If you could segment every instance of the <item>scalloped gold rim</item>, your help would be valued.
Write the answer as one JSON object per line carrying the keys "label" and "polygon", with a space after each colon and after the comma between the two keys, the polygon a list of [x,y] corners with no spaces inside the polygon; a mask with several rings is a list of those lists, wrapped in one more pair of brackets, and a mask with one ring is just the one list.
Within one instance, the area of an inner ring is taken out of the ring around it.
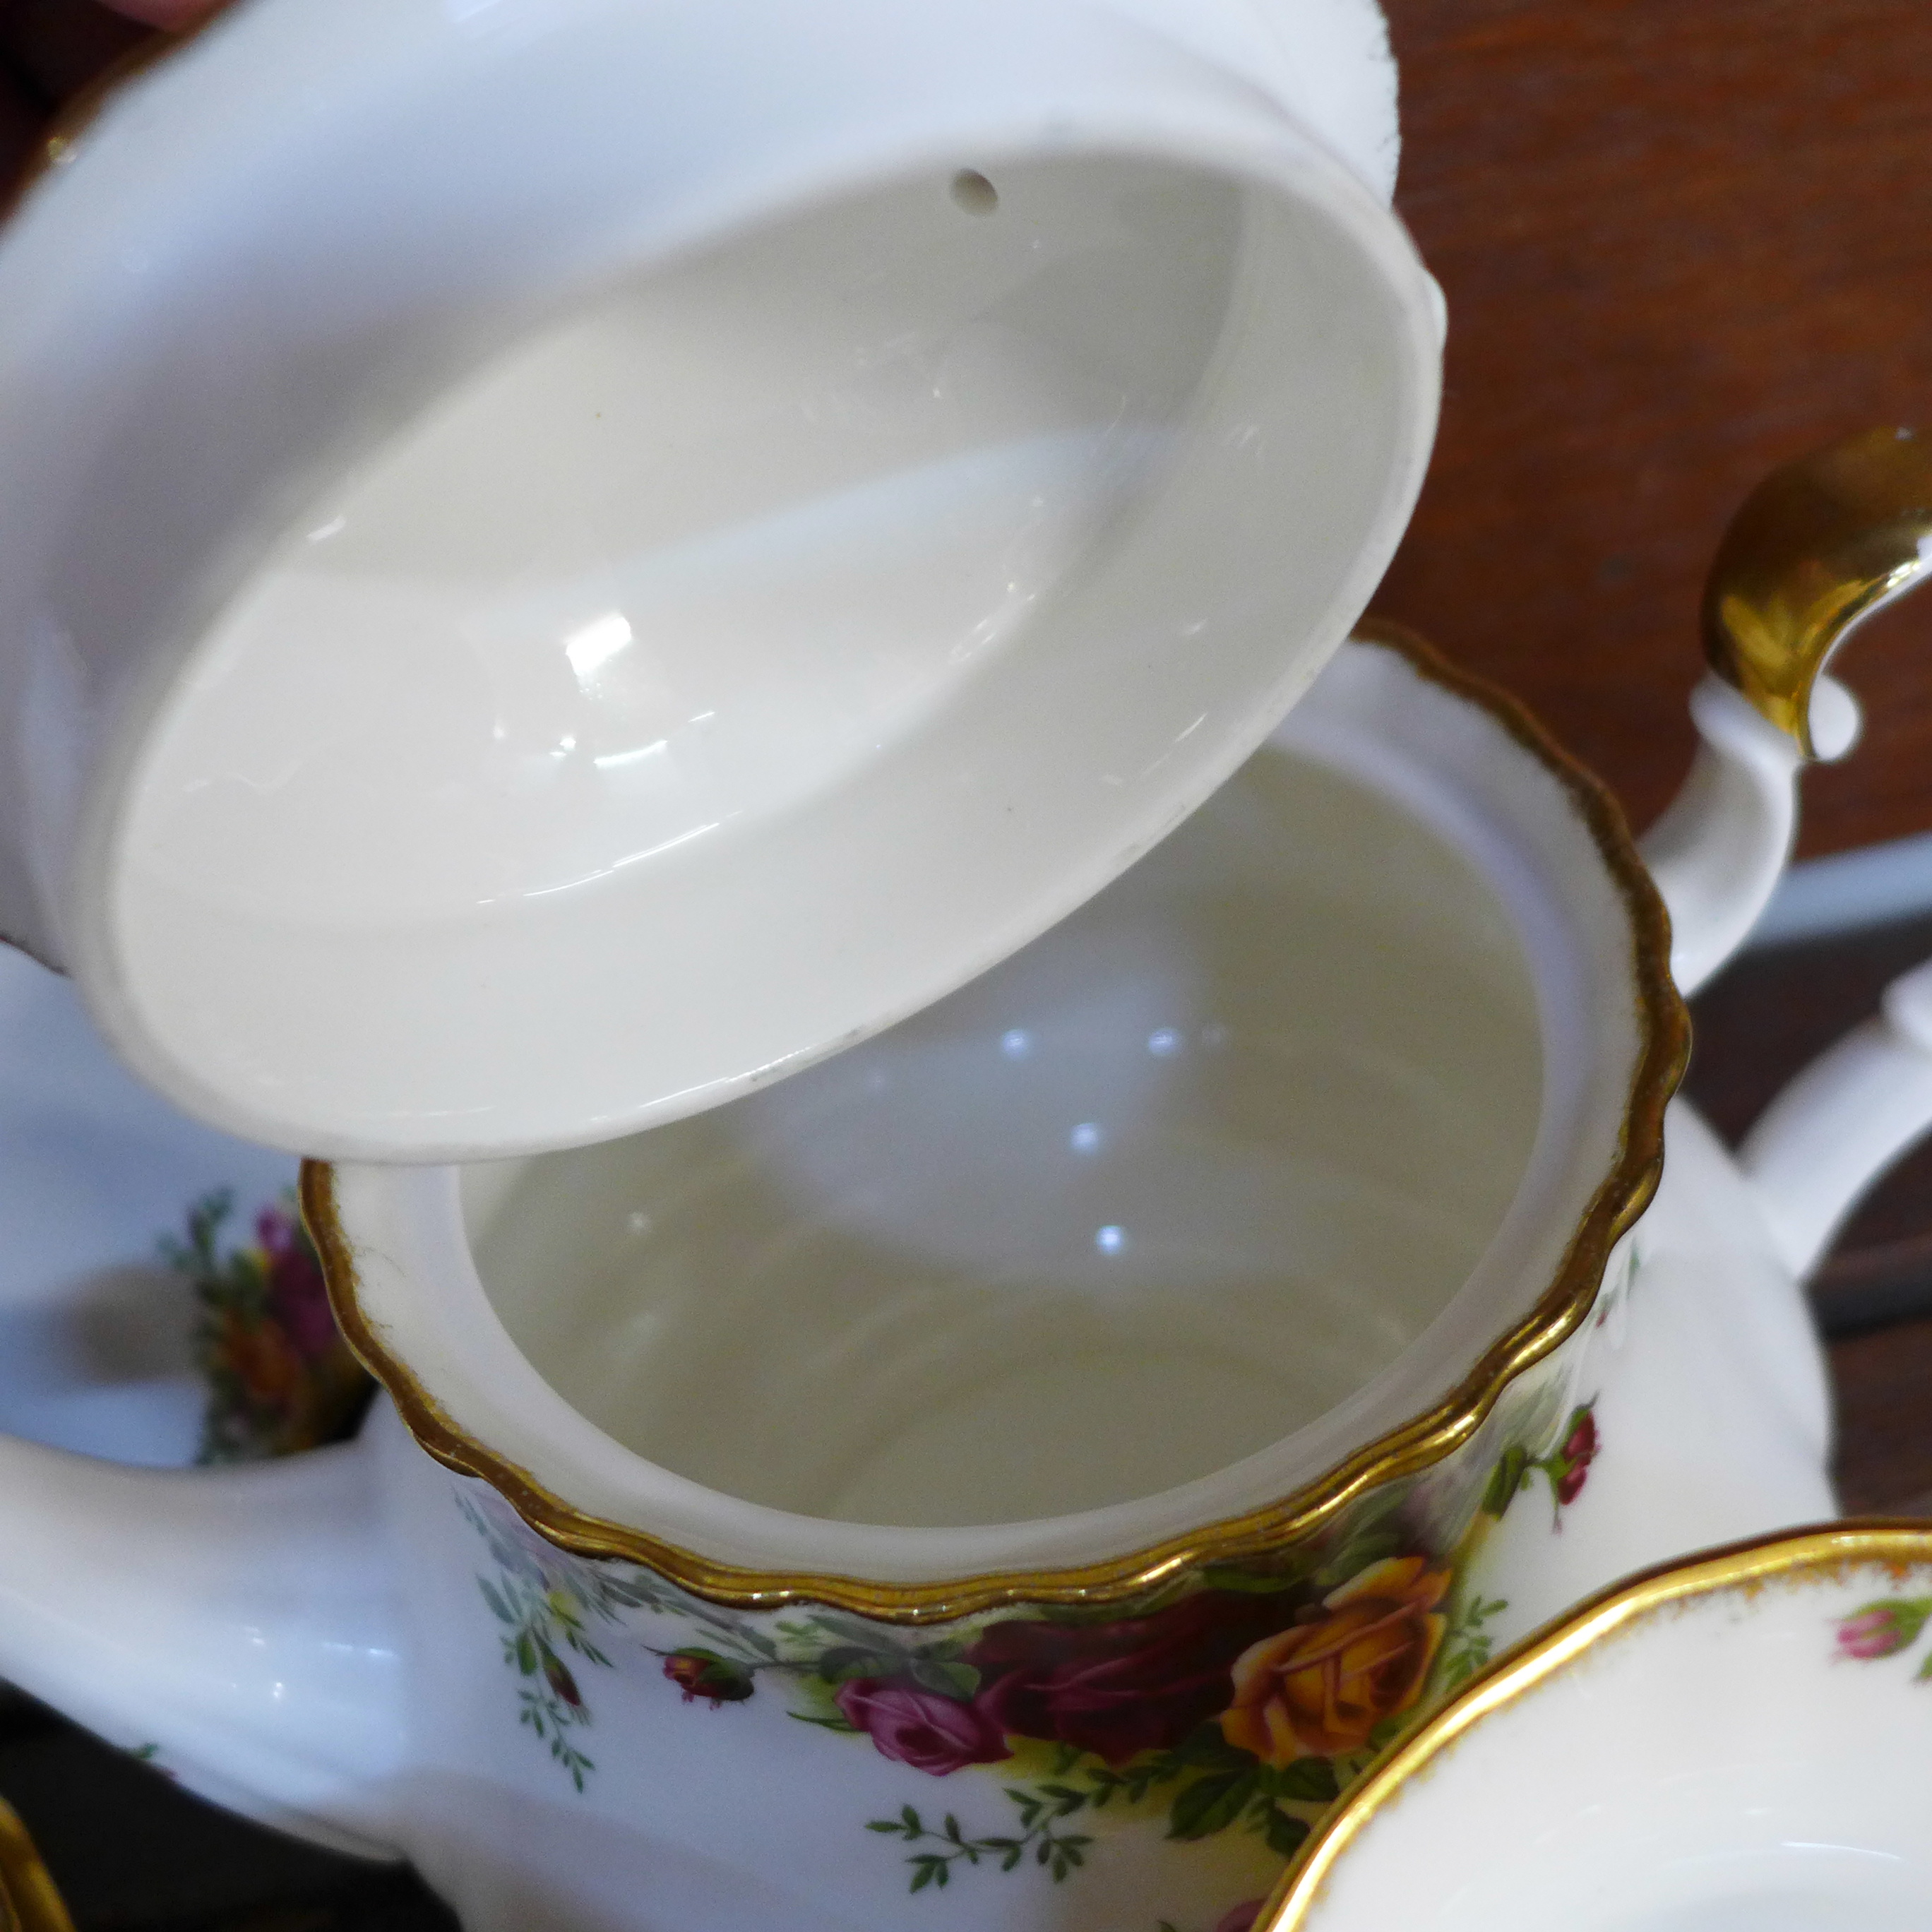
{"label": "scalloped gold rim", "polygon": [[1252,1561],[1305,1540],[1364,1493],[1440,1461],[1473,1436],[1510,1383],[1550,1354],[1580,1327],[1594,1304],[1612,1246],[1648,1204],[1662,1168],[1664,1109],[1681,1077],[1688,1049],[1688,1017],[1669,974],[1669,919],[1615,801],[1602,783],[1558,747],[1520,703],[1486,682],[1451,666],[1418,637],[1398,626],[1369,621],[1354,635],[1397,652],[1423,676],[1486,710],[1564,787],[1628,906],[1635,944],[1634,974],[1642,1041],[1614,1166],[1580,1221],[1552,1283],[1529,1315],[1490,1348],[1451,1393],[1430,1411],[1368,1444],[1284,1500],[1106,1562],[1067,1568],[997,1573],[922,1584],[892,1584],[822,1573],[767,1571],[724,1564],[579,1510],[470,1435],[434,1400],[359,1307],[354,1255],[337,1214],[332,1168],[320,1161],[304,1163],[301,1199],[336,1315],[350,1346],[388,1391],[415,1440],[441,1464],[494,1486],[538,1533],[567,1552],[644,1564],[705,1600],[728,1608],[768,1610],[808,1600],[899,1624],[940,1622],[1011,1604],[1104,1606],[1145,1596],[1193,1570]]}
{"label": "scalloped gold rim", "polygon": [[1504,1654],[1364,1774],[1317,1826],[1253,1922],[1252,1932],[1304,1932],[1335,1865],[1378,1814],[1484,1718],[1528,1694],[1595,1646],[1668,1604],[1726,1590],[1874,1563],[1896,1568],[1932,1564],[1932,1524],[1912,1527],[1896,1519],[1869,1518],[1767,1535],[1655,1567],[1610,1587]]}
{"label": "scalloped gold rim", "polygon": [[74,1932],[74,1925],[62,1898],[22,1822],[10,1806],[0,1799],[0,1910],[7,1916],[0,1923],[6,1932]]}

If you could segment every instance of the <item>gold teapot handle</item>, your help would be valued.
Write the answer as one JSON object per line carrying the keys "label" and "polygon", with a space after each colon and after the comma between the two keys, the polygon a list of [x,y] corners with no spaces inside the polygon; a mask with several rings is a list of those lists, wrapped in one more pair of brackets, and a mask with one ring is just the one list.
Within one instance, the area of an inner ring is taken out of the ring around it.
{"label": "gold teapot handle", "polygon": [[1702,628],[1710,672],[1691,694],[1690,709],[1702,743],[1679,794],[1641,841],[1642,852],[1671,914],[1673,974],[1687,995],[1721,967],[1756,926],[1781,877],[1796,836],[1798,773],[1807,760],[1841,756],[1858,736],[1858,708],[1851,694],[1823,674],[1833,651],[1858,620],[1915,585],[1932,567],[1932,442],[1905,429],[1862,431],[1774,471],[1745,499],[1720,541],[1703,595]]}
{"label": "gold teapot handle", "polygon": [[1818,755],[1811,736],[1810,702],[1817,679],[1842,638],[1857,621],[1912,586],[1932,566],[1932,442],[1906,428],[1878,428],[1849,436],[1779,468],[1752,490],[1724,532],[1707,580],[1701,614],[1706,654],[1715,674],[1739,692],[1768,722],[1792,738],[1808,760]]}

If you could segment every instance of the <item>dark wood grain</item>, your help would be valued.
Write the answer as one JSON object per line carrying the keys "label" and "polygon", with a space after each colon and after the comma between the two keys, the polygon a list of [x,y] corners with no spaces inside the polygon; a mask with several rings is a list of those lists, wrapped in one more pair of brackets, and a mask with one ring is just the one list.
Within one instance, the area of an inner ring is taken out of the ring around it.
{"label": "dark wood grain", "polygon": [[1848,1513],[1932,1515],[1932,1318],[1884,1327],[1837,1340],[1830,1347],[1838,1408],[1838,1444],[1835,1473],[1842,1504]]}
{"label": "dark wood grain", "polygon": [[[1617,789],[1640,824],[1654,815],[1680,776],[1691,746],[1682,700],[1698,670],[1694,617],[1705,562],[1728,512],[1763,471],[1814,445],[1874,422],[1932,420],[1932,5],[1902,0],[1385,0],[1402,75],[1403,162],[1397,202],[1448,296],[1451,320],[1442,436],[1421,506],[1377,604],[1516,691]],[[1887,614],[1858,640],[1846,670],[1871,710],[1868,746],[1846,767],[1814,775],[1807,798],[1805,849],[1818,851],[1932,826],[1932,601]]]}

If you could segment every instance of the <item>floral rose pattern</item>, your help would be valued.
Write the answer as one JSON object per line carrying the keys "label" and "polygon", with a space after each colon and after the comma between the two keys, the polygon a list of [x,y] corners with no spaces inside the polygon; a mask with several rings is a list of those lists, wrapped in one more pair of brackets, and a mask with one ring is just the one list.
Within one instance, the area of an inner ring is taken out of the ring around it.
{"label": "floral rose pattern", "polygon": [[715,1708],[725,1702],[744,1701],[752,1695],[755,1686],[752,1675],[737,1664],[711,1651],[693,1646],[667,1654],[663,1663],[663,1675],[680,1686],[687,1703],[703,1697]]}
{"label": "floral rose pattern", "polygon": [[[1036,1867],[1058,1881],[1082,1869],[1107,1819],[1160,1814],[1169,1840],[1190,1843],[1234,1831],[1255,1834],[1275,1857],[1290,1857],[1344,1785],[1408,1724],[1489,1661],[1490,1622],[1507,1604],[1484,1599],[1464,1581],[1472,1551],[1524,1490],[1546,1486],[1556,1528],[1584,1491],[1600,1445],[1592,1402],[1566,1406],[1546,1391],[1485,1457],[1376,1492],[1324,1533],[1243,1565],[1184,1576],[1124,1611],[1016,1608],[932,1628],[889,1625],[823,1606],[766,1617],[719,1609],[642,1568],[568,1556],[528,1528],[493,1491],[470,1485],[460,1504],[496,1559],[497,1574],[478,1580],[519,1684],[522,1719],[580,1789],[596,1766],[584,1748],[592,1717],[577,1674],[585,1665],[610,1667],[614,1642],[641,1646],[683,1701],[726,1714],[778,1694],[791,1718],[866,1744],[886,1760],[934,1781],[993,1766],[1010,1814],[994,1828],[970,1830],[953,1810],[935,1817],[910,1801],[866,1828],[902,1845],[912,1891],[947,1886],[962,1868]],[[1842,1643],[1849,1654],[1876,1654],[1904,1626],[1870,1614]],[[1253,1898],[1228,1911],[1214,1932],[1238,1932],[1258,1910]],[[676,1641],[652,1641],[640,1618],[668,1619]]]}
{"label": "floral rose pattern", "polygon": [[[1898,1655],[1916,1643],[1932,1613],[1932,1598],[1898,1598],[1874,1601],[1838,1621],[1836,1631],[1836,1655],[1843,1660],[1873,1661]],[[1932,1654],[1928,1654],[1914,1674],[1920,1682],[1932,1681]]]}
{"label": "floral rose pattern", "polygon": [[1235,1659],[1279,1619],[1279,1604],[1267,1597],[1205,1590],[1147,1617],[1096,1625],[1016,1620],[992,1624],[965,1652],[965,1661],[982,1674],[978,1704],[1003,1734],[1070,1745],[1117,1767],[1150,1750],[1171,1750],[1227,1705]]}
{"label": "floral rose pattern", "polygon": [[1558,1446],[1542,1455],[1532,1455],[1526,1447],[1517,1444],[1505,1450],[1493,1469],[1482,1505],[1485,1513],[1498,1518],[1505,1513],[1512,1499],[1540,1476],[1549,1486],[1555,1526],[1560,1528],[1562,1509],[1574,1502],[1582,1491],[1598,1450],[1598,1435],[1592,1402],[1579,1406],[1570,1412]]}
{"label": "floral rose pattern", "polygon": [[1233,1700],[1219,1720],[1226,1740],[1268,1765],[1286,1766],[1307,1754],[1334,1756],[1362,1750],[1382,1724],[1409,1710],[1419,1697],[1448,1628],[1438,1609],[1453,1582],[1451,1573],[1412,1556],[1373,1563],[1328,1595],[1293,1627],[1256,1643],[1234,1662]]}
{"label": "floral rose pattern", "polygon": [[209,1392],[198,1460],[207,1464],[259,1460],[315,1448],[353,1433],[374,1393],[374,1382],[351,1354],[335,1327],[319,1262],[291,1199],[262,1208],[255,1220],[255,1244],[222,1250],[220,1237],[233,1210],[232,1194],[225,1189],[203,1198],[188,1214],[184,1240],[165,1239],[159,1244],[164,1258],[192,1283],[200,1307],[195,1348]]}
{"label": "floral rose pattern", "polygon": [[842,1683],[833,1694],[833,1701],[854,1730],[868,1735],[881,1755],[932,1775],[944,1776],[969,1765],[998,1762],[1011,1755],[1001,1730],[976,1702],[969,1702],[908,1683],[863,1678]]}

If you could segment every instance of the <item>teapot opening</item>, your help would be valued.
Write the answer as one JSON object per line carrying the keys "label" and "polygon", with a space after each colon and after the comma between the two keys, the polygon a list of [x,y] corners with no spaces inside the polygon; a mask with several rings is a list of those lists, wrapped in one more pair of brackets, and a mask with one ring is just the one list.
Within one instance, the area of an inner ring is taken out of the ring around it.
{"label": "teapot opening", "polygon": [[525,1358],[572,1406],[634,1453],[716,1490],[794,1514],[925,1528],[1022,1521],[1118,1504],[1211,1474],[1329,1414],[1421,1336],[1468,1277],[1516,1196],[1539,1127],[1544,1083],[1537,989],[1508,913],[1479,869],[1413,812],[1316,759],[1271,745],[1181,830],[1060,928],[940,1004],[819,1067],[698,1118],[598,1147],[465,1170],[465,1203],[484,1291]]}

